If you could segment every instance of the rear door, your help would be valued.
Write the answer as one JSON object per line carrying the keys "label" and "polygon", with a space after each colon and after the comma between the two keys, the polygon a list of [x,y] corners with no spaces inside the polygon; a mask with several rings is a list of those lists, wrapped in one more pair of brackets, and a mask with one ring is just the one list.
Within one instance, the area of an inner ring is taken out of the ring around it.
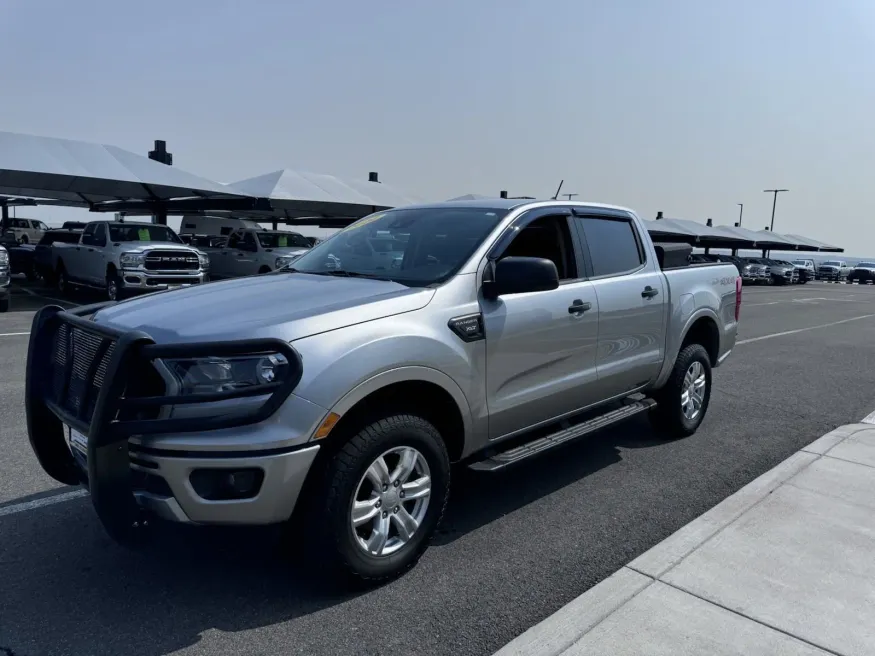
{"label": "rear door", "polygon": [[644,240],[648,236],[640,234],[632,216],[626,213],[583,209],[575,212],[573,222],[586,249],[588,272],[599,303],[599,324],[597,365],[599,388],[604,398],[616,396],[640,387],[658,376],[665,354],[665,330],[668,295],[663,274],[655,261],[648,261]]}
{"label": "rear door", "polygon": [[487,356],[486,377],[490,439],[497,439],[571,413],[594,402],[599,395],[596,365],[596,354],[598,331],[598,303],[592,284],[586,278],[577,239],[570,224],[570,212],[559,207],[533,210],[520,217],[509,243],[499,242],[489,259],[513,256],[541,257],[554,261],[561,282],[556,290],[505,295],[495,300],[481,298]]}

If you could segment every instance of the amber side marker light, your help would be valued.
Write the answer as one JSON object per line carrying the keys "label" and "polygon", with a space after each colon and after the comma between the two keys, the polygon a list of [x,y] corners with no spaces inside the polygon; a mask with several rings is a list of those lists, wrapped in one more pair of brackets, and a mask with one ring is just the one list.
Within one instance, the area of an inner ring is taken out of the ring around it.
{"label": "amber side marker light", "polygon": [[322,439],[328,436],[330,432],[340,419],[341,416],[331,411],[325,418],[315,433],[313,439],[317,440]]}

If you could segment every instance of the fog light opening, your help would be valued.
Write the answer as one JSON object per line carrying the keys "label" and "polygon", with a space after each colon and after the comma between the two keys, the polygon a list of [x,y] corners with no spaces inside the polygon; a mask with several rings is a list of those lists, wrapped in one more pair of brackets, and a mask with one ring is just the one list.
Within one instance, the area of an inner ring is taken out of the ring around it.
{"label": "fog light opening", "polygon": [[260,490],[264,477],[264,471],[255,467],[245,469],[198,469],[191,472],[189,479],[194,490],[201,497],[209,501],[232,500],[241,500],[255,497]]}

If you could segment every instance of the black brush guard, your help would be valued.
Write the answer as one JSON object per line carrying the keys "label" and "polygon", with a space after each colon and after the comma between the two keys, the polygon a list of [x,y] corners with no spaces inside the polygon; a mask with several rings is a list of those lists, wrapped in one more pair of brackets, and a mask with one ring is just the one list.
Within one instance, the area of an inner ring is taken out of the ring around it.
{"label": "black brush guard", "polygon": [[[34,316],[27,357],[25,396],[28,434],[31,445],[44,471],[59,482],[70,485],[87,484],[95,510],[109,535],[121,543],[136,543],[144,524],[143,513],[134,498],[127,439],[134,436],[207,431],[255,424],[270,417],[292,392],[302,377],[302,358],[287,342],[273,338],[197,343],[159,344],[142,331],[122,331],[90,321],[90,314],[113,303],[104,303],[66,311],[58,306],[46,306]],[[164,358],[254,356],[280,353],[289,361],[289,376],[280,382],[225,392],[168,396],[162,386],[161,394],[143,395],[142,381],[158,375],[152,361]],[[264,403],[253,409],[212,417],[156,419],[163,406],[211,402],[269,394]],[[83,472],[67,444],[65,424],[87,437],[87,472]]]}

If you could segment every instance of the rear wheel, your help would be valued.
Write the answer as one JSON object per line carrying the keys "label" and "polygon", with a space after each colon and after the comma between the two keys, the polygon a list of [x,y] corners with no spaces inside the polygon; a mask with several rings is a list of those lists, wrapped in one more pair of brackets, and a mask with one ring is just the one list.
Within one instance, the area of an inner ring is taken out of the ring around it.
{"label": "rear wheel", "polygon": [[659,432],[668,437],[676,438],[689,436],[695,433],[703,420],[709,406],[712,378],[710,359],[704,347],[698,344],[690,344],[683,348],[677,358],[672,372],[666,385],[654,394],[657,405],[650,415],[652,425]]}
{"label": "rear wheel", "polygon": [[327,462],[321,490],[315,490],[313,497],[315,504],[307,516],[316,521],[307,528],[295,527],[292,531],[316,530],[319,534],[320,555],[328,559],[329,564],[359,580],[377,582],[397,577],[415,565],[427,548],[441,520],[449,493],[450,473],[449,457],[442,437],[434,426],[416,415],[399,414],[381,419],[362,428]]}
{"label": "rear wheel", "polygon": [[21,244],[25,245],[29,243],[29,239],[27,235],[25,234],[20,237],[19,242]]}
{"label": "rear wheel", "polygon": [[64,265],[61,263],[58,267],[55,276],[56,287],[60,295],[63,297],[69,294],[71,290],[71,288]]}
{"label": "rear wheel", "polygon": [[5,299],[0,299],[0,313],[8,312],[10,308],[10,299],[8,298],[3,298]]}

